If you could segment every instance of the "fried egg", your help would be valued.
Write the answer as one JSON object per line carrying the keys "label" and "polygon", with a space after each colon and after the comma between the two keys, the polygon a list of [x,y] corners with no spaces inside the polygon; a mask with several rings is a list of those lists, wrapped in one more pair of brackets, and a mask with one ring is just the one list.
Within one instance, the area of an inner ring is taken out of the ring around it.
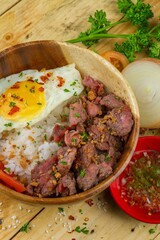
{"label": "fried egg", "polygon": [[81,80],[81,76],[79,72],[75,67],[75,64],[69,64],[69,65],[54,69],[41,71],[35,70],[26,70],[21,72],[17,74],[14,74],[0,80],[0,132],[6,130],[10,130],[15,128],[19,128],[27,126],[31,126],[48,116],[48,114],[58,106],[75,95],[79,95],[83,90],[83,86]]}

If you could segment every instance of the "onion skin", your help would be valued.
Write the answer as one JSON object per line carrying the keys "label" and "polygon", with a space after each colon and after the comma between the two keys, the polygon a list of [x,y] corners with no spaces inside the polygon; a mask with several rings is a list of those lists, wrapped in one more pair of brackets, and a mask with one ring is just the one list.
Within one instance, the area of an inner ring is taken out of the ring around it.
{"label": "onion skin", "polygon": [[122,74],[130,84],[133,91],[137,100],[138,105],[140,113],[140,127],[145,128],[153,129],[158,128],[160,128],[160,60],[155,58],[143,58],[141,59],[133,62],[129,64],[122,70]]}

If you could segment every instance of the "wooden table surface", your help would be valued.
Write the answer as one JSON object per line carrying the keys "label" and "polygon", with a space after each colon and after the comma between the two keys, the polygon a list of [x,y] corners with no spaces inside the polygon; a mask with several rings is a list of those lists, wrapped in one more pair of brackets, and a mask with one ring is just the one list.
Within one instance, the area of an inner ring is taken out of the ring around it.
{"label": "wooden table surface", "polygon": [[[35,206],[23,203],[17,200],[11,198],[0,193],[0,239],[3,240],[39,240],[37,239],[46,240],[52,239],[55,240],[79,240],[83,239],[92,240],[154,240],[160,240],[160,225],[153,225],[140,222],[126,215],[114,202],[108,190],[107,190],[92,199],[92,206],[90,206],[84,201],[75,204],[46,206]],[[45,0],[0,0],[0,50],[19,43],[24,42],[43,39],[52,39],[60,41],[64,41],[77,36],[80,32],[85,30],[87,26],[87,20],[90,14],[93,14],[96,9],[103,9],[107,11],[107,17],[112,21],[116,21],[122,17],[117,8],[117,0],[111,0]],[[101,41],[95,48],[99,53],[112,49],[115,41],[109,39]],[[145,0],[144,2],[150,3],[155,14],[155,22],[160,14],[160,0]],[[111,30],[111,32],[123,33],[124,31],[133,32],[132,28],[126,23],[121,27],[117,27]],[[78,226],[85,227],[90,231],[87,235],[73,231]],[[20,229],[24,224],[29,222],[29,227],[28,232],[21,232]],[[60,213],[58,208],[63,208],[64,212]],[[154,229],[154,233],[150,234],[150,229]],[[77,45],[84,47],[80,44]]]}

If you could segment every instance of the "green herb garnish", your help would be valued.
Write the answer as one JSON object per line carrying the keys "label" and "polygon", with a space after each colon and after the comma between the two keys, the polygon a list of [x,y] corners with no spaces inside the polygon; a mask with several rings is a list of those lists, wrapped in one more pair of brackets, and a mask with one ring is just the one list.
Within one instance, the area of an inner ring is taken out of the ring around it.
{"label": "green herb garnish", "polygon": [[81,117],[79,113],[77,111],[74,115],[75,117],[80,118]]}
{"label": "green herb garnish", "polygon": [[[123,17],[121,20],[112,23],[107,19],[106,12],[102,10],[97,10],[94,15],[89,17],[88,21],[92,26],[85,31],[80,33],[80,34],[77,38],[66,41],[72,43],[82,42],[85,46],[90,47],[94,44],[98,43],[99,40],[105,38],[112,38],[127,39],[120,44],[118,43],[115,44],[115,50],[122,53],[131,61],[135,60],[137,53],[144,51],[149,57],[160,58],[160,22],[156,25],[152,25],[150,19],[154,17],[154,15],[149,4],[144,3],[142,0],[138,0],[135,4],[130,0],[118,0],[117,2],[120,12],[123,13]],[[135,33],[116,34],[112,34],[108,32],[111,28],[117,25],[124,23],[125,22],[129,22],[136,27]]]}
{"label": "green herb garnish", "polygon": [[29,229],[31,229],[29,226],[29,222],[26,223],[21,227],[19,231],[22,232],[26,232],[27,233]]}
{"label": "green herb garnish", "polygon": [[60,140],[57,144],[59,147],[62,146],[62,142]]}
{"label": "green herb garnish", "polygon": [[64,89],[64,92],[70,92],[70,90],[66,89]]}
{"label": "green herb garnish", "polygon": [[111,160],[110,156],[108,155],[106,155],[105,158],[105,162],[107,162]]}
{"label": "green herb garnish", "polygon": [[10,102],[9,105],[9,107],[12,107],[16,105],[16,103],[14,102]]}
{"label": "green herb garnish", "polygon": [[15,94],[12,95],[13,99],[15,99],[19,97]]}
{"label": "green herb garnish", "polygon": [[77,139],[76,138],[72,138],[71,141],[74,145],[75,144],[77,143]]}
{"label": "green herb garnish", "polygon": [[82,177],[86,176],[84,175],[86,174],[84,169],[81,169],[80,172],[80,176]]}
{"label": "green herb garnish", "polygon": [[149,233],[151,234],[155,233],[155,229],[151,228],[150,230],[149,228]]}
{"label": "green herb garnish", "polygon": [[77,80],[73,81],[70,85],[71,86],[75,86],[77,82]]}
{"label": "green herb garnish", "polygon": [[13,124],[11,123],[7,123],[3,125],[7,127],[12,127]]}
{"label": "green herb garnish", "polygon": [[9,168],[5,168],[5,172],[6,172],[10,173],[11,169]]}
{"label": "green herb garnish", "polygon": [[47,135],[45,133],[44,138],[46,142],[47,140]]}
{"label": "green herb garnish", "polygon": [[58,211],[61,213],[64,212],[64,208],[60,207],[58,207]]}
{"label": "green herb garnish", "polygon": [[32,93],[35,93],[35,89],[33,88],[32,88],[28,90]]}
{"label": "green herb garnish", "polygon": [[18,77],[22,77],[23,76],[23,72],[19,73]]}
{"label": "green herb garnish", "polygon": [[67,162],[65,161],[61,161],[59,162],[63,165],[67,165]]}
{"label": "green herb garnish", "polygon": [[79,226],[78,225],[75,229],[76,232],[81,233],[81,232],[85,234],[88,234],[89,232],[89,231],[86,227],[82,228]]}
{"label": "green herb garnish", "polygon": [[82,209],[79,209],[79,213],[83,214],[83,213]]}
{"label": "green herb garnish", "polygon": [[85,132],[81,133],[81,134],[83,141],[87,141],[89,136],[87,132]]}

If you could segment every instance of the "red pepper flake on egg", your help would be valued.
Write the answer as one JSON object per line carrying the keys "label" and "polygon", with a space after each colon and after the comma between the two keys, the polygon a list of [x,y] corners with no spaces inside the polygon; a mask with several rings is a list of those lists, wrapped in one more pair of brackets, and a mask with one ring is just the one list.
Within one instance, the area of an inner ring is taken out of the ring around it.
{"label": "red pepper flake on egg", "polygon": [[57,86],[60,87],[62,87],[64,85],[65,81],[65,79],[59,76],[57,76],[57,78],[59,82]]}
{"label": "red pepper flake on egg", "polygon": [[47,77],[50,77],[54,74],[52,72],[48,72],[47,75]]}
{"label": "red pepper flake on egg", "polygon": [[19,107],[15,105],[15,106],[12,107],[8,114],[8,115],[12,115],[20,110],[20,108]]}
{"label": "red pepper flake on egg", "polygon": [[41,86],[39,89],[40,92],[43,92],[44,90],[43,86],[42,88]]}
{"label": "red pepper flake on egg", "polygon": [[20,88],[19,83],[20,82],[16,82],[12,87],[11,85],[11,89],[19,89]]}
{"label": "red pepper flake on egg", "polygon": [[40,79],[45,83],[48,79],[49,78],[45,75],[41,76],[40,75]]}

